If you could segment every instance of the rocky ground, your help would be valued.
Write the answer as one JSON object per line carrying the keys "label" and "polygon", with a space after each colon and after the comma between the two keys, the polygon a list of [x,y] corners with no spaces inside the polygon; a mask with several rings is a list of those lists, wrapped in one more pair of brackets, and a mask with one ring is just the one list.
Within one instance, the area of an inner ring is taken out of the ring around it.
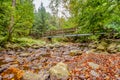
{"label": "rocky ground", "polygon": [[108,45],[104,42],[102,42],[98,45],[94,44],[85,44],[73,43],[61,44],[42,46],[41,47],[36,45],[33,46],[28,48],[14,49],[1,50],[0,53],[0,80],[120,80],[120,60],[119,45],[114,43],[112,43]]}

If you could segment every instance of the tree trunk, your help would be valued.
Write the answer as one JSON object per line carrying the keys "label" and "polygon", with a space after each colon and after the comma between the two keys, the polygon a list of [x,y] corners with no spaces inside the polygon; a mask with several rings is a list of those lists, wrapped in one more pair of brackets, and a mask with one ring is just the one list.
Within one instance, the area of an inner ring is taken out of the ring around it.
{"label": "tree trunk", "polygon": [[[9,43],[12,39],[12,35],[14,23],[14,14],[12,14],[11,17],[10,24],[8,28],[8,32],[7,41],[9,41]],[[12,0],[12,7],[15,8],[16,2],[16,0]]]}

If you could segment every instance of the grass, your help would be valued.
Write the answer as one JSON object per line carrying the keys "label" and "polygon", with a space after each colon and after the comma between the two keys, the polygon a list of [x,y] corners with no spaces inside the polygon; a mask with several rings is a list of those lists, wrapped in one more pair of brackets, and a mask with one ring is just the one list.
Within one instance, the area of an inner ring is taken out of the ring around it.
{"label": "grass", "polygon": [[13,38],[13,42],[20,45],[21,46],[31,46],[35,44],[40,45],[46,44],[45,43],[45,41],[38,39],[33,39],[29,37],[24,37],[20,38]]}
{"label": "grass", "polygon": [[[0,46],[0,50],[4,48],[5,49],[10,49],[8,48],[14,49],[19,48],[32,47],[33,47],[33,45],[39,46],[38,47],[43,45],[47,43],[43,40],[39,39],[34,39],[30,37],[22,37],[18,38],[14,37],[12,40],[12,42],[4,42],[6,43],[2,46]],[[0,35],[0,39],[1,45],[2,43],[5,39],[5,37],[1,36]]]}

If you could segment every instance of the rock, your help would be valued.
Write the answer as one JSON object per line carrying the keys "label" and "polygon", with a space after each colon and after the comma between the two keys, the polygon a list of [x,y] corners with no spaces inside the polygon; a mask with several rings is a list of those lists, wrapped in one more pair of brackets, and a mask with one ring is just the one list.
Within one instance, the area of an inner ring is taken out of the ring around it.
{"label": "rock", "polygon": [[99,50],[105,50],[105,47],[103,45],[99,44],[97,48]]}
{"label": "rock", "polygon": [[9,67],[13,67],[17,68],[19,65],[17,64],[13,64]]}
{"label": "rock", "polygon": [[112,50],[116,48],[117,44],[115,43],[111,43],[108,47],[107,49],[109,50],[113,49]]}
{"label": "rock", "polygon": [[100,52],[103,54],[110,54],[106,51],[104,52]]}
{"label": "rock", "polygon": [[96,44],[92,43],[91,44],[90,42],[89,47],[94,49],[98,46]]}
{"label": "rock", "polygon": [[71,57],[72,56],[82,55],[83,52],[79,50],[71,50],[70,53]]}
{"label": "rock", "polygon": [[16,80],[20,80],[22,77],[24,72],[21,70],[17,68],[11,67],[6,70],[1,74],[3,78],[3,80],[13,80],[11,79]]}
{"label": "rock", "polygon": [[110,52],[117,52],[116,48],[117,46],[117,44],[116,43],[112,43],[108,46],[107,51]]}
{"label": "rock", "polygon": [[67,78],[65,79],[67,80],[68,77],[70,73],[69,73],[67,65],[61,62],[51,68],[49,69],[50,75],[50,76],[54,76],[58,78],[57,79]]}
{"label": "rock", "polygon": [[99,77],[99,74],[93,70],[92,71],[91,69],[90,74],[95,77]]}
{"label": "rock", "polygon": [[40,80],[50,80],[50,76],[49,72],[43,69],[42,71],[41,69],[39,73],[38,74],[43,78]]}
{"label": "rock", "polygon": [[2,76],[0,76],[0,80],[2,80]]}
{"label": "rock", "polygon": [[41,54],[42,57],[51,57],[51,54],[49,53],[44,53],[46,54]]}
{"label": "rock", "polygon": [[0,69],[0,73],[1,73],[7,69],[5,66],[5,68],[3,67],[1,68]]}
{"label": "rock", "polygon": [[102,41],[101,43],[97,45],[97,49],[100,50],[106,50],[106,48],[108,44],[106,42]]}
{"label": "rock", "polygon": [[10,62],[14,61],[14,58],[6,57],[5,56],[5,60],[2,62]]}
{"label": "rock", "polygon": [[63,55],[69,55],[69,51],[63,51]]}
{"label": "rock", "polygon": [[38,63],[39,64],[35,64],[30,66],[32,70],[33,69],[41,69],[42,67],[42,65]]}
{"label": "rock", "polygon": [[88,51],[86,51],[87,54],[91,53],[95,53],[96,51],[96,49],[92,49]]}
{"label": "rock", "polygon": [[120,45],[117,45],[116,47],[119,52],[120,52]]}
{"label": "rock", "polygon": [[14,76],[14,74],[9,74],[9,78],[12,79]]}
{"label": "rock", "polygon": [[85,75],[81,74],[83,75],[78,76],[80,77],[80,79],[84,80],[85,79]]}
{"label": "rock", "polygon": [[20,63],[18,64],[22,64],[24,62],[23,58],[17,57],[16,61]]}
{"label": "rock", "polygon": [[14,44],[9,43],[5,45],[5,48],[10,49],[19,49],[21,47],[19,46],[20,45]]}
{"label": "rock", "polygon": [[31,46],[33,49],[39,49],[41,47],[39,45],[35,44]]}
{"label": "rock", "polygon": [[15,52],[11,50],[11,51],[8,52],[9,55],[14,55],[15,53]]}
{"label": "rock", "polygon": [[99,67],[99,65],[92,62],[88,62],[88,64],[91,68],[96,69],[100,68]]}
{"label": "rock", "polygon": [[55,46],[55,44],[47,44],[46,47],[50,47],[48,48],[53,49]]}
{"label": "rock", "polygon": [[22,53],[18,56],[22,57],[26,57],[30,56],[31,53]]}
{"label": "rock", "polygon": [[4,72],[10,65],[8,64],[4,64],[6,65],[1,65],[0,68],[0,73]]}
{"label": "rock", "polygon": [[43,77],[38,74],[34,73],[30,71],[25,71],[27,72],[24,72],[22,79],[25,80],[45,80]]}
{"label": "rock", "polygon": [[30,53],[32,53],[34,50],[35,49],[29,48],[26,50]]}

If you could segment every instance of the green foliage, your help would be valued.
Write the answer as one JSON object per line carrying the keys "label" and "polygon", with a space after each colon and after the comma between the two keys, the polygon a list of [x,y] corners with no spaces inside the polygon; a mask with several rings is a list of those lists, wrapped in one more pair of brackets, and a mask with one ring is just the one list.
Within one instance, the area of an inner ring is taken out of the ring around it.
{"label": "green foliage", "polygon": [[57,28],[56,17],[51,15],[48,11],[47,13],[46,10],[44,6],[43,7],[43,3],[41,3],[41,5],[38,10],[38,12],[37,10],[34,14],[35,17],[33,26],[32,30],[32,34],[36,35],[34,37],[40,38],[42,34],[43,34],[47,31],[52,30],[56,30]]}
{"label": "green foliage", "polygon": [[45,42],[41,40],[33,39],[29,37],[23,37],[21,38],[13,38],[13,42],[16,43],[18,44],[16,45],[24,46],[28,46],[37,45],[41,45],[45,44]]}
{"label": "green foliage", "polygon": [[9,25],[10,15],[10,11],[11,7],[7,4],[9,4],[9,2],[5,3],[0,4],[0,35],[1,35],[5,36],[7,32],[6,33],[7,29],[8,25]]}
{"label": "green foliage", "polygon": [[34,14],[33,15],[34,8],[32,2],[33,1],[29,1],[25,0],[24,3],[20,3],[18,0],[15,13],[15,23],[14,28],[15,26],[14,35],[17,36],[27,36],[29,34],[33,24]]}
{"label": "green foliage", "polygon": [[20,34],[25,35],[25,34],[28,35],[30,30],[32,26],[33,20],[33,9],[34,9],[33,5],[31,1],[24,0],[24,3],[20,3],[20,0],[16,0],[16,5],[14,9],[11,5],[13,3],[10,1],[6,1],[2,2],[1,6],[0,7],[0,34],[4,36],[7,36],[8,32],[10,28],[9,28],[11,15],[12,16],[14,17],[14,23],[12,27],[11,26],[11,30],[12,28],[11,35],[17,36],[16,35],[20,36]]}
{"label": "green foliage", "polygon": [[49,15],[46,11],[43,5],[43,3],[41,3],[41,5],[38,10],[38,12],[33,13],[35,14],[35,18],[34,22],[33,29],[34,32],[32,33],[37,33],[38,35],[42,35],[42,33],[44,33],[47,29],[48,25],[47,27],[47,23],[48,15]]}
{"label": "green foliage", "polygon": [[[69,24],[73,26],[73,27],[77,27],[80,29],[76,32],[79,33],[94,33],[92,34],[97,33],[104,33],[102,32],[108,33],[106,32],[110,33],[114,31],[119,32],[120,30],[120,1],[118,0],[60,0],[66,9],[69,11],[70,15],[70,16],[66,22],[65,25],[66,26],[69,28],[70,27]],[[95,40],[98,39],[101,35],[95,35],[88,38],[89,39]],[[57,5],[60,2],[57,0],[51,0],[51,3],[53,3]],[[72,25],[71,23],[72,20]],[[53,6],[54,8],[54,5]]]}
{"label": "green foliage", "polygon": [[[119,25],[118,24],[120,18],[120,15],[118,15],[119,11],[118,12],[119,8],[118,10],[118,4],[117,0],[112,1],[100,0],[85,0],[87,1],[79,0],[73,1],[71,0],[71,8],[70,6],[71,10],[71,14],[75,14],[72,16],[76,18],[75,19],[76,25],[77,23],[80,29],[78,32],[80,32],[80,33],[84,31],[89,33],[90,32],[94,33],[99,32],[105,32],[105,28],[106,28],[111,25],[113,25],[113,22],[115,25]],[[74,6],[75,5],[77,6]],[[116,18],[117,17],[119,18]]]}

